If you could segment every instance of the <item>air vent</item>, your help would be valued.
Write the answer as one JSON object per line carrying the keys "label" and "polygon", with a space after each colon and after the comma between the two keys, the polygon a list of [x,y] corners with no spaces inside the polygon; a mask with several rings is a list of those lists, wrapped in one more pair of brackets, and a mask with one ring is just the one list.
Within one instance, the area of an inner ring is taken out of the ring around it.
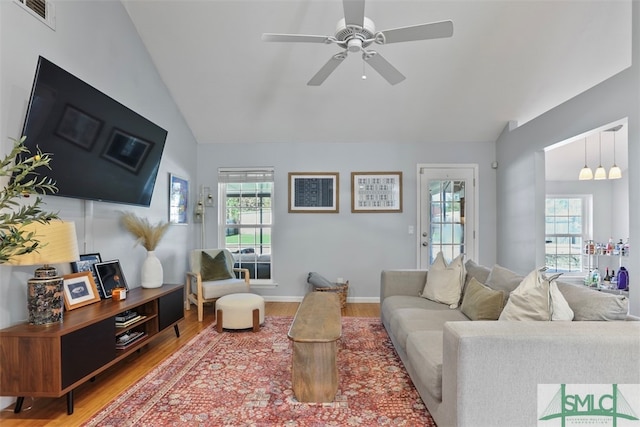
{"label": "air vent", "polygon": [[55,30],[55,10],[53,6],[52,0],[14,0],[17,4],[51,28]]}

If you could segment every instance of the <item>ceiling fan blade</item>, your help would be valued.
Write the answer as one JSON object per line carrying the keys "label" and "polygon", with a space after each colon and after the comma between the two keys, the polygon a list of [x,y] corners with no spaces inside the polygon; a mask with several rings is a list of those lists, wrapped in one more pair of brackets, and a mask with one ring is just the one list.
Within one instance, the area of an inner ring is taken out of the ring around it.
{"label": "ceiling fan blade", "polygon": [[453,22],[449,20],[448,21],[444,21],[411,26],[385,30],[381,32],[384,36],[384,44],[409,41],[424,40],[451,37],[453,34]]}
{"label": "ceiling fan blade", "polygon": [[326,79],[342,62],[347,56],[346,52],[340,52],[332,57],[312,78],[306,85],[313,86],[318,86],[322,84]]}
{"label": "ceiling fan blade", "polygon": [[373,51],[368,51],[363,54],[363,59],[375,70],[392,85],[398,84],[407,78],[394,67],[385,59],[378,53]]}
{"label": "ceiling fan blade", "polygon": [[350,24],[355,25],[362,27],[364,22],[364,14],[365,0],[343,0],[343,4],[345,19],[345,24],[348,25]]}
{"label": "ceiling fan blade", "polygon": [[328,36],[318,35],[289,34],[284,34],[264,33],[262,36],[262,40],[268,42],[296,42],[319,43],[325,43],[327,44],[332,43],[332,38]]}

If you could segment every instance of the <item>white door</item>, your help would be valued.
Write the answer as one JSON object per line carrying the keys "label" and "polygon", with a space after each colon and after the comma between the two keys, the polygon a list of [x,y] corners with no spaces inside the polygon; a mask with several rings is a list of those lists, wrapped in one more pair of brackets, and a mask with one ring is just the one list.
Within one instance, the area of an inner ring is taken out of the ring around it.
{"label": "white door", "polygon": [[475,185],[477,169],[476,165],[448,165],[419,166],[419,219],[420,223],[419,238],[419,268],[426,269],[430,266],[438,253],[442,251],[445,259],[449,262],[461,253],[465,253],[465,259],[476,259],[475,223],[476,225],[475,210],[476,190]]}

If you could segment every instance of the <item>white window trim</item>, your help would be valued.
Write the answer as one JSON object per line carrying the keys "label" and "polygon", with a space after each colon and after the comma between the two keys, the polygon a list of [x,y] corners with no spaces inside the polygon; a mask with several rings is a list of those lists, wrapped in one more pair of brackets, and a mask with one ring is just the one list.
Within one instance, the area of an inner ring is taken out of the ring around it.
{"label": "white window trim", "polygon": [[[273,167],[260,167],[256,168],[248,167],[246,168],[219,168],[218,172],[218,176],[222,173],[245,172],[254,172],[259,173],[264,172],[271,175],[272,191],[271,195],[272,207],[272,222],[270,226],[272,238],[273,238],[275,227],[275,216],[273,212],[275,205],[275,172]],[[219,191],[218,216],[219,220],[217,225],[218,229],[218,243],[219,247],[226,247],[225,234],[226,224],[220,223],[226,216],[226,182],[218,182]],[[271,279],[250,279],[250,287],[255,288],[270,289],[275,288],[279,285],[274,279],[274,259],[276,258],[272,251],[271,258]],[[271,247],[273,251],[273,241]],[[232,182],[241,182],[235,180]],[[225,191],[221,191],[223,188]]]}
{"label": "white window trim", "polygon": [[[545,194],[545,201],[550,198],[556,199],[567,198],[582,198],[582,214],[583,230],[582,234],[583,244],[592,239],[593,233],[593,196],[590,194],[566,194],[563,193],[559,194]],[[563,273],[563,277],[568,278],[582,278],[584,275],[584,262],[582,266],[582,271],[578,272],[569,272]],[[582,256],[585,254],[581,251],[580,255]],[[545,229],[545,238],[547,235]],[[546,212],[545,217],[546,219]]]}

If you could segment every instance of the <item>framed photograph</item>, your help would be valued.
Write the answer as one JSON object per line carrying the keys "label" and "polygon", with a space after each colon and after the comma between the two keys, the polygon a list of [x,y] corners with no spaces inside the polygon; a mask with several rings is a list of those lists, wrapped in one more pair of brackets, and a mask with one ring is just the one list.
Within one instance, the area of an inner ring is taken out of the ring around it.
{"label": "framed photograph", "polygon": [[288,213],[339,213],[339,173],[335,172],[327,173],[302,172],[298,173],[291,172],[288,174],[289,180],[288,192],[289,204]]}
{"label": "framed photograph", "polygon": [[103,294],[100,286],[98,285],[99,281],[95,271],[94,264],[102,261],[101,257],[99,253],[91,253],[89,254],[80,254],[80,261],[71,262],[72,272],[76,273],[83,272],[89,272],[92,274],[94,282],[96,283],[98,292],[100,298],[105,298]]}
{"label": "framed photograph", "polygon": [[118,259],[110,261],[102,262],[95,264],[96,273],[105,298],[111,298],[113,289],[120,287],[123,287],[128,290],[128,287]]}
{"label": "framed photograph", "polygon": [[89,151],[92,149],[93,145],[97,138],[103,123],[102,121],[68,104],[67,103],[61,119],[56,129],[56,134],[64,139],[81,147]]}
{"label": "framed photograph", "polygon": [[351,172],[351,209],[352,213],[383,213],[387,212],[396,213],[402,212],[402,172]]}
{"label": "framed photograph", "polygon": [[98,293],[97,287],[92,275],[91,272],[85,271],[63,276],[63,288],[65,308],[67,310],[71,310],[100,301],[100,297]]}
{"label": "framed photograph", "polygon": [[153,143],[129,134],[119,129],[114,128],[102,156],[116,164],[136,174],[138,173],[154,144]]}
{"label": "framed photograph", "polygon": [[189,188],[189,181],[170,173],[169,186],[169,223],[172,224],[184,225],[188,224],[188,210]]}

